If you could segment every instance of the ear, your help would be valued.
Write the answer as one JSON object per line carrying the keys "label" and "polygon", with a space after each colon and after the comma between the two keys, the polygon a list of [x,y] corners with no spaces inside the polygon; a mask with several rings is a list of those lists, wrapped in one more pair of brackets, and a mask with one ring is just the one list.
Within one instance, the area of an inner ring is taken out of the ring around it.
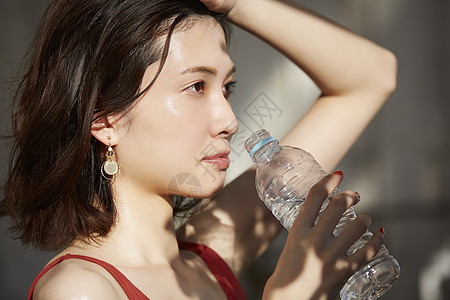
{"label": "ear", "polygon": [[[114,146],[118,144],[118,138],[113,126],[111,124],[108,118],[109,117],[102,117],[92,123],[91,130],[91,135],[95,137],[98,141],[102,142],[102,143],[107,146],[110,142],[112,146]],[[110,140],[107,138],[110,137]]]}

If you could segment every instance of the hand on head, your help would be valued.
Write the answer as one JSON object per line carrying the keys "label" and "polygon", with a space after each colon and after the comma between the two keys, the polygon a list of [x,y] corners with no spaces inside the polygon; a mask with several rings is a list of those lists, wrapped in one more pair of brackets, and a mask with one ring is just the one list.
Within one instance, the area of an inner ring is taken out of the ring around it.
{"label": "hand on head", "polygon": [[201,0],[208,8],[209,9],[213,11],[225,14],[228,14],[235,5],[236,4],[236,0]]}

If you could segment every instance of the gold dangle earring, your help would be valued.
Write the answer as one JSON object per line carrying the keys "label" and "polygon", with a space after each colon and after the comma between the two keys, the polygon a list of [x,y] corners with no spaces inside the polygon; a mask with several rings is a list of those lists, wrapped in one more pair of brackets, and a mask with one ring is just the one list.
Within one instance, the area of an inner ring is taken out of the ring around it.
{"label": "gold dangle earring", "polygon": [[106,160],[102,165],[101,169],[101,173],[104,178],[108,180],[111,180],[116,176],[120,174],[120,169],[119,165],[113,158],[114,154],[113,150],[111,146],[111,137],[109,136],[107,137],[108,141],[108,147],[106,155]]}

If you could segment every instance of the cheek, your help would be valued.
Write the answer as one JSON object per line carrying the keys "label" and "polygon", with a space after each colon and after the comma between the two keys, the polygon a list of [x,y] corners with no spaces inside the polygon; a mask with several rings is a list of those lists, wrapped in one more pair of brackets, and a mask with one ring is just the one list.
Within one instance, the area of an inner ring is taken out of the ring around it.
{"label": "cheek", "polygon": [[202,152],[208,143],[207,117],[206,106],[200,101],[180,101],[185,99],[168,98],[164,100],[158,99],[142,99],[149,101],[138,104],[132,114],[127,129],[121,131],[121,138],[117,147],[119,162],[123,171],[136,180],[149,180],[163,184],[178,174],[194,172],[202,156]]}
{"label": "cheek", "polygon": [[[159,119],[158,124],[153,128],[159,128],[159,132],[160,138],[170,145],[176,152],[184,152],[184,155],[189,155],[191,159],[193,159],[201,154],[202,146],[208,138],[207,118],[208,114],[200,103],[193,103],[178,101],[183,103],[166,102],[166,109]],[[177,99],[181,101],[185,99]]]}
{"label": "cheek", "polygon": [[182,117],[174,118],[160,115],[143,119],[139,123],[135,122],[129,132],[123,137],[122,141],[119,145],[120,153],[119,157],[127,162],[125,163],[134,165],[133,169],[143,167],[154,169],[161,172],[175,173],[177,169],[182,171],[195,165],[201,155],[202,147],[205,143],[205,131],[200,128],[199,124],[202,121],[197,118],[186,118]]}

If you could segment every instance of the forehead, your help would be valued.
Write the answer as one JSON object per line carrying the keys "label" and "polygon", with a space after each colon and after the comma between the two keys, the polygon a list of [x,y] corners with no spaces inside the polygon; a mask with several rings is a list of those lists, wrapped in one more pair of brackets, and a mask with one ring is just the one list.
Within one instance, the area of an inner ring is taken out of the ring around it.
{"label": "forehead", "polygon": [[[168,80],[172,82],[186,71],[186,69],[190,69],[200,66],[207,66],[216,69],[221,75],[233,68],[233,63],[228,53],[227,45],[224,31],[218,22],[211,18],[203,18],[201,19],[190,20],[185,24],[180,24],[181,26],[174,31],[170,39],[170,43],[168,55],[162,67],[161,72],[153,85],[153,89],[163,82],[167,86]],[[158,71],[161,61],[159,60],[151,64],[144,73],[140,89],[144,90],[155,77]]]}
{"label": "forehead", "polygon": [[[186,31],[195,27],[201,30],[200,28],[207,29],[218,30],[216,31],[221,33],[219,34],[224,37],[226,41],[228,41],[230,32],[227,24],[222,24],[217,20],[210,16],[190,16],[179,23],[175,28],[174,33],[178,33]],[[223,29],[222,25],[225,27]]]}
{"label": "forehead", "polygon": [[183,26],[178,30],[174,32],[171,38],[169,50],[169,58],[176,61],[179,63],[188,61],[190,59],[194,64],[196,60],[205,62],[210,61],[216,63],[223,59],[229,59],[227,44],[224,31],[218,22],[211,18],[203,18],[199,19],[189,20],[187,24]]}

